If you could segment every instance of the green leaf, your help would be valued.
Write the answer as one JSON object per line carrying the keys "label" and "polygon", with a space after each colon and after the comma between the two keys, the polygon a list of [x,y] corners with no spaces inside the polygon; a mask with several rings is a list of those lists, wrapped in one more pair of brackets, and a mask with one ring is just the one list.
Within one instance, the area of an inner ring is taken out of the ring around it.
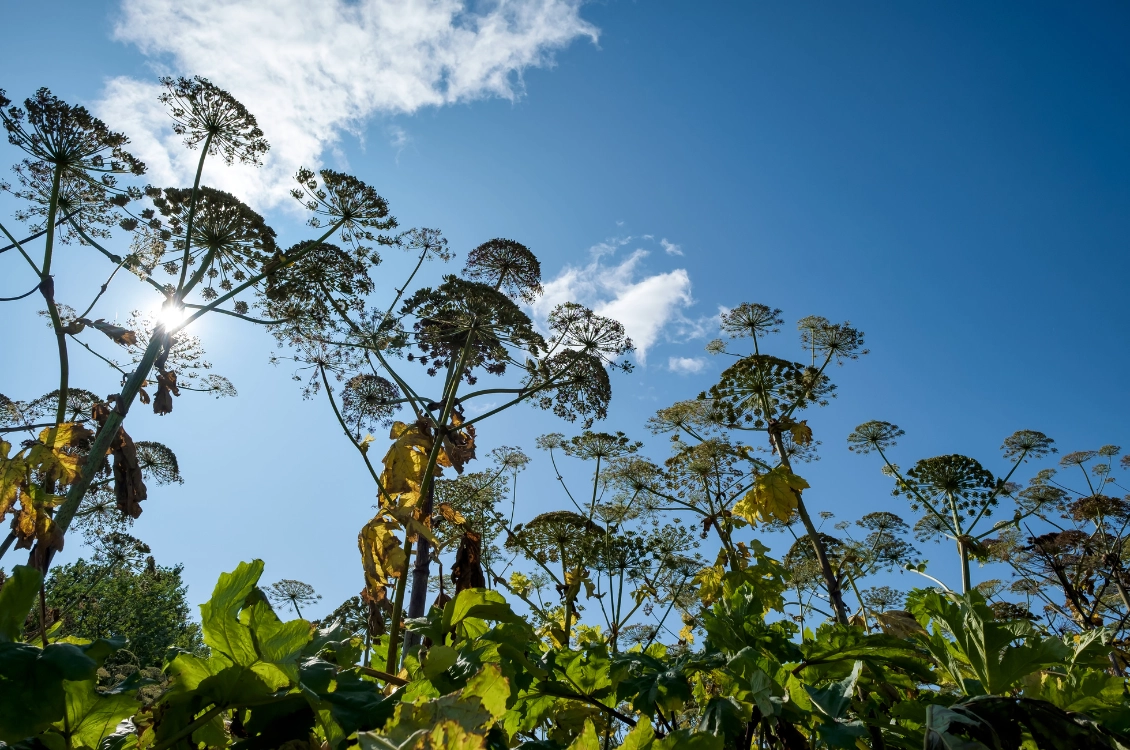
{"label": "green leaf", "polygon": [[68,748],[88,748],[98,750],[103,740],[114,734],[120,722],[134,715],[141,704],[129,693],[101,693],[97,691],[93,680],[63,682],[66,699],[65,718],[52,726],[66,739]]}
{"label": "green leaf", "polygon": [[470,679],[462,692],[463,698],[475,697],[479,698],[484,709],[489,712],[492,721],[498,721],[506,711],[511,692],[508,680],[502,675],[500,667],[496,664],[486,664],[480,672]]}
{"label": "green leaf", "polygon": [[[961,597],[954,595],[944,596],[934,590],[913,595],[907,605],[922,618],[929,618],[935,628],[930,637],[921,639],[949,678],[967,695],[1004,694],[1026,676],[1046,667],[1065,663],[1072,655],[1072,650],[1058,638],[1042,638],[1028,622],[997,622],[980,594],[974,590]],[[1017,647],[1010,644],[1022,638],[1026,641]]]}
{"label": "green leaf", "polygon": [[259,660],[249,627],[240,621],[239,614],[245,602],[254,589],[263,572],[264,564],[262,560],[255,560],[250,563],[241,562],[235,571],[221,574],[210,600],[201,606],[203,638],[207,645],[225,655],[234,663],[241,666],[248,666]]}
{"label": "green leaf", "polygon": [[679,729],[653,744],[652,750],[723,750],[723,738],[713,734],[702,732],[698,732],[688,729]]}
{"label": "green leaf", "polygon": [[455,664],[459,657],[458,652],[454,649],[441,644],[437,644],[432,646],[427,652],[427,656],[423,666],[423,674],[430,679],[448,670],[451,666]]}
{"label": "green leaf", "polygon": [[649,717],[645,715],[641,715],[638,720],[636,726],[628,733],[620,747],[619,750],[651,750],[653,744],[655,739],[655,733]]}
{"label": "green leaf", "polygon": [[65,680],[93,680],[96,663],[74,644],[52,644],[42,650],[28,644],[0,643],[0,742],[14,743],[45,730],[54,722],[62,720],[66,707]]}
{"label": "green leaf", "polygon": [[698,727],[699,731],[719,736],[725,740],[727,745],[733,745],[737,739],[744,735],[747,723],[752,718],[745,709],[732,698],[716,696],[709,700],[702,713]]}
{"label": "green leaf", "polygon": [[20,642],[27,616],[33,606],[42,582],[42,576],[37,569],[27,566],[14,566],[11,574],[0,589],[0,643]]}
{"label": "green leaf", "polygon": [[275,663],[292,662],[301,654],[313,636],[314,629],[310,623],[301,619],[282,622],[265,601],[259,601],[250,608],[250,627],[253,634],[255,643],[258,647],[258,655],[262,660]]}
{"label": "green leaf", "polygon": [[586,720],[582,731],[568,747],[568,750],[601,750],[601,744],[592,721]]}
{"label": "green leaf", "polygon": [[859,677],[862,667],[862,661],[856,661],[850,675],[843,680],[818,689],[805,685],[805,689],[808,693],[813,704],[822,715],[829,719],[838,719],[842,718],[851,701],[851,694]]}
{"label": "green leaf", "polygon": [[448,632],[467,618],[474,618],[507,622],[525,623],[525,621],[513,612],[503,596],[498,592],[482,588],[470,588],[459,592],[454,599],[445,606],[443,620],[443,632]]}
{"label": "green leaf", "polygon": [[750,678],[749,682],[751,698],[764,717],[773,716],[776,712],[776,705],[771,699],[777,692],[777,685],[763,670],[757,669]]}

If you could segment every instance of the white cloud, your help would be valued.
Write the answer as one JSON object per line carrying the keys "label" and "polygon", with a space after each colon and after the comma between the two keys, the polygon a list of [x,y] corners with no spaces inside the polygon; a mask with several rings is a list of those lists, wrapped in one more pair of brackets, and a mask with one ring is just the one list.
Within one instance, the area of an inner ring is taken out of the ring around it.
{"label": "white cloud", "polygon": [[648,256],[647,250],[637,249],[617,264],[605,265],[604,259],[631,239],[608,240],[595,246],[589,251],[594,260],[584,267],[567,266],[553,279],[543,284],[544,294],[533,306],[534,316],[541,320],[558,304],[567,301],[575,301],[592,307],[597,313],[620,321],[636,345],[636,359],[645,364],[647,353],[667,328],[685,321],[682,310],[693,303],[690,278],[685,268],[638,278],[641,261]]}
{"label": "white cloud", "polygon": [[668,369],[673,372],[684,375],[695,374],[700,372],[706,367],[706,360],[701,357],[670,357],[668,361]]}
{"label": "white cloud", "polygon": [[[526,68],[553,65],[552,54],[579,37],[597,38],[597,30],[579,16],[580,0],[495,0],[472,12],[459,0],[156,0],[124,0],[115,38],[135,45],[165,73],[205,76],[230,91],[255,114],[273,147],[262,170],[211,168],[207,181],[258,202],[275,203],[285,197],[290,178],[299,166],[317,165],[325,149],[333,149],[343,132],[359,134],[365,120],[376,113],[397,114],[488,97],[517,98],[523,91],[522,73]],[[113,128],[123,130],[133,139],[133,151],[148,164],[153,183],[190,182],[198,155],[186,151],[171,132],[169,120],[156,101],[157,85],[120,76],[109,81],[97,111]]]}
{"label": "white cloud", "polygon": [[660,241],[661,246],[668,255],[679,256],[683,256],[684,254],[680,246],[676,244],[669,242],[666,238],[662,238]]}

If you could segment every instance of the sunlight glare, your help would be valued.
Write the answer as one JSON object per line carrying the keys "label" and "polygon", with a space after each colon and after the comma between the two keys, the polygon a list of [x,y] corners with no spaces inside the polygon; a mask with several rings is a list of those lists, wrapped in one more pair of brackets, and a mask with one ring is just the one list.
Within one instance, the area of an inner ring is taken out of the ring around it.
{"label": "sunlight glare", "polygon": [[171,328],[181,324],[186,319],[187,315],[185,308],[179,305],[169,303],[165,303],[155,315],[158,322],[167,328]]}

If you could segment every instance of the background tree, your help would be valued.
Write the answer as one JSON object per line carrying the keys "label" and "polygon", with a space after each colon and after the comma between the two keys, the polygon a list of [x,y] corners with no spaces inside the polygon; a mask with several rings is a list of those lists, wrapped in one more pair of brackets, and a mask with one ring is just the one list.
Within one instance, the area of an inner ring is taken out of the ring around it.
{"label": "background tree", "polygon": [[49,622],[58,624],[53,637],[73,637],[91,640],[119,636],[127,639],[126,646],[109,659],[107,666],[130,664],[139,668],[161,666],[168,648],[179,648],[194,653],[205,653],[200,627],[187,600],[186,587],[181,578],[181,566],[161,566],[156,563],[147,545],[125,534],[112,533],[106,537],[92,558],[55,567],[46,582],[46,602]]}

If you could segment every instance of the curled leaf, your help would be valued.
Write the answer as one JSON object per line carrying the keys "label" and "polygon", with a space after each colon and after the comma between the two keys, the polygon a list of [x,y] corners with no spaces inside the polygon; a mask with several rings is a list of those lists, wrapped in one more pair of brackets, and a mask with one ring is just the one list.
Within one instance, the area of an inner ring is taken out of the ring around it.
{"label": "curled leaf", "polygon": [[137,343],[137,336],[135,332],[127,328],[110,323],[100,318],[94,321],[84,318],[80,318],[70,325],[79,324],[79,329],[75,333],[82,330],[82,326],[90,326],[102,332],[111,339],[122,346],[135,346]]}

